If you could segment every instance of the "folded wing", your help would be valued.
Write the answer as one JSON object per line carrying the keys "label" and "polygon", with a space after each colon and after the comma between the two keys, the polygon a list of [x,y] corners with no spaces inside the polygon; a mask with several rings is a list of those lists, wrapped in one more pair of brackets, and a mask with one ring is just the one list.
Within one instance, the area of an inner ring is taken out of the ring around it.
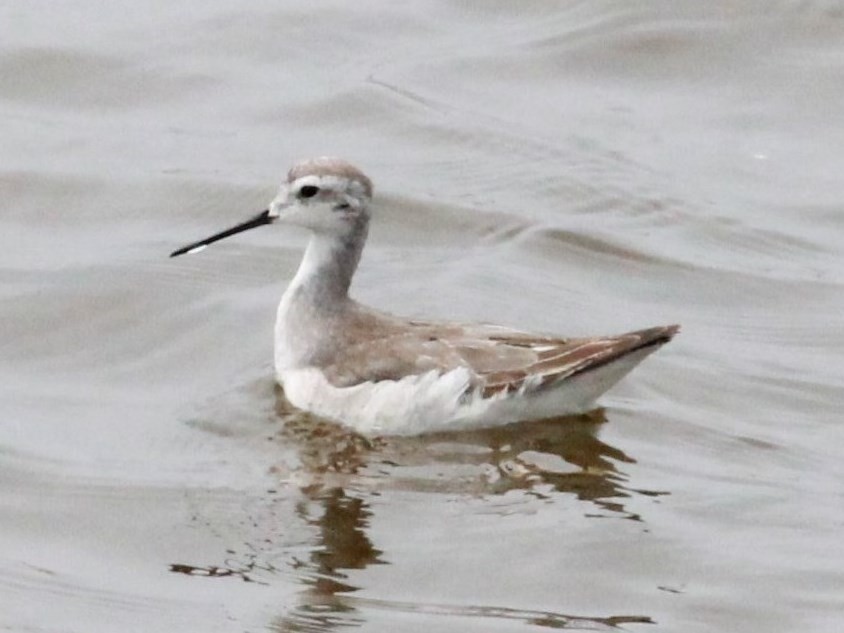
{"label": "folded wing", "polygon": [[470,389],[478,390],[486,397],[516,391],[529,392],[539,390],[576,375],[585,373],[643,348],[662,345],[670,340],[679,329],[676,325],[654,327],[615,336],[565,339],[542,336],[490,325],[466,325],[420,322],[405,322],[404,326],[376,339],[366,337],[357,344],[341,346],[325,374],[334,385],[344,387],[362,383],[401,379],[434,371],[444,374],[460,367],[468,368],[471,378]]}

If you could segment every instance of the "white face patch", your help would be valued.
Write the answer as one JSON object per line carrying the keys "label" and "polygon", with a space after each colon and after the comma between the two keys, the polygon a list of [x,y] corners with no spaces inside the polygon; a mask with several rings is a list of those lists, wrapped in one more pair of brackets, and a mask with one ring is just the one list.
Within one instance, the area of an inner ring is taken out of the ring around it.
{"label": "white face patch", "polygon": [[323,233],[343,234],[347,232],[350,226],[355,225],[360,215],[366,213],[367,189],[363,183],[356,179],[339,174],[312,174],[304,175],[287,184],[282,185],[278,194],[269,207],[269,216],[283,223],[302,227]]}

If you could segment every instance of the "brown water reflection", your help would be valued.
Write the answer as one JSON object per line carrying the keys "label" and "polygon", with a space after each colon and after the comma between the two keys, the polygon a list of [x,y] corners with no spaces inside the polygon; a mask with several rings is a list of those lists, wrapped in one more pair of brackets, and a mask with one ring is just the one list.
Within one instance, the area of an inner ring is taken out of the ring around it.
{"label": "brown water reflection", "polygon": [[503,494],[511,490],[526,490],[541,498],[546,490],[574,494],[577,499],[594,502],[596,510],[639,521],[638,514],[625,511],[623,500],[633,493],[655,496],[666,494],[660,491],[635,490],[625,487],[626,477],[619,465],[636,461],[623,451],[600,440],[599,431],[607,421],[605,409],[596,409],[587,414],[512,424],[503,427],[431,434],[422,436],[365,438],[337,425],[290,409],[279,390],[277,410],[287,420],[278,435],[279,441],[295,447],[314,486],[325,487],[366,484],[373,489],[389,488],[432,493]]}
{"label": "brown water reflection", "polygon": [[[289,458],[275,468],[281,486],[296,485],[301,496],[294,509],[295,521],[312,529],[314,537],[304,554],[289,556],[284,569],[255,555],[255,548],[247,545],[240,549],[253,551],[252,556],[231,557],[219,565],[196,567],[183,564],[171,565],[171,571],[206,577],[235,576],[249,582],[266,582],[270,577],[292,573],[305,588],[271,625],[277,631],[323,631],[335,628],[361,625],[384,613],[465,619],[480,627],[488,619],[517,621],[544,627],[601,630],[634,623],[653,623],[650,616],[638,614],[584,615],[486,605],[434,603],[385,599],[354,595],[361,589],[353,572],[361,572],[374,565],[390,564],[390,552],[380,549],[369,528],[378,507],[371,504],[383,494],[404,492],[455,498],[488,498],[518,491],[543,501],[560,492],[595,505],[587,516],[642,520],[638,514],[626,510],[624,500],[635,494],[657,496],[664,492],[628,489],[623,465],[634,463],[633,457],[599,439],[600,430],[607,422],[606,412],[599,408],[587,414],[495,428],[424,436],[366,438],[338,425],[292,409],[277,387],[275,413],[283,423],[272,438],[282,450],[295,450],[299,465],[291,470]],[[407,520],[426,521],[426,517],[416,516]]]}
{"label": "brown water reflection", "polygon": [[[356,626],[388,616],[456,619],[453,625],[483,628],[492,619],[556,628],[603,630],[627,624],[653,623],[652,616],[639,613],[586,614],[516,608],[503,604],[478,604],[464,600],[451,603],[372,597],[366,576],[372,566],[392,566],[395,553],[380,543],[371,525],[385,508],[384,497],[414,496],[412,515],[393,523],[390,531],[401,531],[401,522],[424,523],[437,518],[424,515],[425,495],[434,503],[461,503],[467,500],[506,500],[499,511],[509,513],[513,492],[520,498],[553,505],[560,495],[585,502],[583,516],[643,521],[639,513],[626,509],[626,501],[635,495],[656,496],[668,493],[629,488],[624,467],[636,462],[632,455],[599,439],[608,418],[603,408],[581,415],[477,430],[412,437],[363,437],[341,426],[293,409],[285,400],[282,391],[263,378],[235,394],[253,399],[261,393],[275,403],[263,419],[253,411],[241,411],[242,421],[228,427],[244,429],[251,424],[273,431],[263,438],[281,456],[272,468],[277,483],[261,500],[245,507],[241,523],[251,524],[252,541],[232,541],[217,560],[171,563],[170,572],[194,576],[199,583],[236,579],[269,587],[288,577],[303,588],[270,624],[275,631],[323,631],[339,627]],[[440,573],[472,577],[471,562],[462,563],[459,548]],[[209,432],[217,429],[211,421],[193,423]],[[467,505],[464,510],[468,518],[478,509]],[[237,409],[229,398],[228,415]],[[406,582],[399,568],[396,581]],[[308,535],[294,544],[303,529]],[[429,538],[443,539],[434,530]]]}
{"label": "brown water reflection", "polygon": [[435,604],[374,599],[352,595],[358,588],[349,584],[346,570],[359,570],[374,564],[383,564],[380,551],[374,547],[366,532],[371,511],[363,499],[348,495],[342,488],[308,490],[308,499],[319,503],[322,511],[317,519],[303,517],[319,528],[320,539],[309,560],[299,562],[298,570],[307,589],[300,593],[298,604],[270,624],[271,630],[287,633],[307,631],[328,631],[335,628],[364,625],[369,619],[364,612],[397,612],[418,616],[472,619],[478,623],[488,619],[511,620],[544,627],[598,630],[617,628],[622,624],[654,622],[650,617],[639,615],[617,615],[602,617],[591,617],[543,611],[533,611],[491,606]]}
{"label": "brown water reflection", "polygon": [[[295,437],[308,457],[308,466],[316,481],[302,490],[307,499],[318,507],[303,502],[299,507],[299,518],[318,529],[319,539],[307,560],[297,560],[297,573],[307,589],[300,594],[300,603],[272,624],[274,631],[321,631],[362,624],[369,620],[360,611],[400,612],[431,617],[512,620],[544,627],[601,630],[631,623],[654,623],[650,617],[642,615],[614,615],[597,617],[491,606],[436,604],[376,599],[352,596],[359,588],[351,584],[346,572],[388,562],[367,534],[372,511],[366,499],[377,484],[433,493],[458,491],[476,494],[499,494],[514,488],[539,488],[544,484],[594,502],[601,509],[624,514],[623,503],[609,500],[629,495],[618,481],[623,478],[614,461],[629,462],[633,459],[597,439],[598,426],[606,420],[601,409],[587,416],[516,425],[502,429],[438,435],[422,438],[366,440],[332,424],[291,418],[283,435]],[[464,474],[461,487],[453,481],[435,483],[422,478],[396,477],[387,472],[382,483],[370,477],[364,491],[354,475],[375,467],[394,469],[425,463],[429,466],[468,465],[478,468],[479,476],[474,483]],[[330,473],[347,479],[355,491],[325,484]],[[555,457],[571,467],[559,469]],[[553,466],[543,466],[542,456],[549,458]],[[494,469],[499,475],[490,479],[488,469]],[[298,424],[308,425],[299,432]]]}

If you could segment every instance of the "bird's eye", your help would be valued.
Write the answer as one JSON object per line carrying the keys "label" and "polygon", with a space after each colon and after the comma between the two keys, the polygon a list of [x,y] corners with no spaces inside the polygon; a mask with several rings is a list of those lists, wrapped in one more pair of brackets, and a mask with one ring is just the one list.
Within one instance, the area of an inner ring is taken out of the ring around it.
{"label": "bird's eye", "polygon": [[316,195],[319,191],[319,187],[312,185],[306,185],[300,188],[299,195],[300,198],[310,198]]}

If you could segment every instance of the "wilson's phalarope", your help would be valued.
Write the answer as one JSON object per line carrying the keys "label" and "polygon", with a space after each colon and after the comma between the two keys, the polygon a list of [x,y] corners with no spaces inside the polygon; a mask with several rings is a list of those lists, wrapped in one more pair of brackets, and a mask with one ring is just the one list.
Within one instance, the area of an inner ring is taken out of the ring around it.
{"label": "wilson's phalarope", "polygon": [[528,333],[493,325],[408,320],[373,310],[350,299],[347,293],[367,237],[373,188],[370,179],[351,164],[335,158],[320,158],[295,164],[268,209],[241,224],[174,251],[170,257],[201,250],[209,244],[248,229],[277,222],[308,228],[312,234],[298,271],[279,301],[275,331],[275,371],[287,398],[294,406],[343,423],[363,433],[406,434],[477,427],[584,412],[597,398],[679,330],[677,325],[655,327],[615,336],[565,339]]}

